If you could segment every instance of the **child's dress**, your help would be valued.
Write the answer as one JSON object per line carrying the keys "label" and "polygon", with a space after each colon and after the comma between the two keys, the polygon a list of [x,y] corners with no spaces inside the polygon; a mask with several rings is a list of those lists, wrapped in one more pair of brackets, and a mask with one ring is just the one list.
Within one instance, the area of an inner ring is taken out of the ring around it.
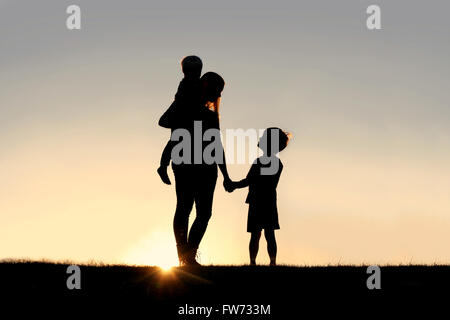
{"label": "child's dress", "polygon": [[272,175],[265,175],[261,174],[261,167],[270,167],[270,163],[266,165],[261,163],[260,158],[258,158],[252,165],[246,178],[249,184],[249,192],[245,202],[249,204],[248,220],[247,223],[247,232],[253,232],[260,231],[263,229],[280,229],[278,218],[277,201],[277,195],[276,190],[283,167],[282,161],[277,158],[279,162],[279,166],[277,172]]}

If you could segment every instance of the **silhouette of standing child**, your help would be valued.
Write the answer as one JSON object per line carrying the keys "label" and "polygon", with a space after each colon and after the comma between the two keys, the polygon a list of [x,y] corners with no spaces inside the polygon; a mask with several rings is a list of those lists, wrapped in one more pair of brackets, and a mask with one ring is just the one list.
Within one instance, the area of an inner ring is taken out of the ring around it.
{"label": "silhouette of standing child", "polygon": [[281,161],[277,156],[279,152],[285,149],[290,138],[290,134],[285,132],[281,129],[272,127],[265,130],[257,146],[263,151],[263,155],[254,161],[245,179],[231,183],[230,193],[237,188],[250,187],[246,201],[249,205],[247,227],[247,232],[251,232],[251,237],[249,245],[250,261],[250,265],[256,265],[256,259],[259,248],[259,240],[263,229],[267,244],[267,248],[270,259],[270,265],[276,265],[277,247],[274,230],[280,229],[278,218],[277,201],[277,197],[276,190],[281,173],[283,169],[283,165]]}
{"label": "silhouette of standing child", "polygon": [[[173,102],[161,117],[158,124],[162,127],[166,128],[170,128],[172,133],[175,130],[183,127],[183,122],[188,119],[191,111],[200,103],[201,87],[200,77],[203,65],[201,60],[199,57],[191,55],[183,58],[181,62],[182,72],[184,73],[184,77],[180,83]],[[162,153],[160,163],[160,167],[156,170],[163,182],[170,185],[171,183],[167,173],[167,169],[171,160],[171,152],[173,147],[176,142],[169,140]]]}

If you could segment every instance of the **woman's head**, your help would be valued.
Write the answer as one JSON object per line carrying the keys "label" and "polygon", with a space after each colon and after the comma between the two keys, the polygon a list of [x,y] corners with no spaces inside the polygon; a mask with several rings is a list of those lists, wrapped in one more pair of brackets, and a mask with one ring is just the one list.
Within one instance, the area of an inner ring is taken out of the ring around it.
{"label": "woman's head", "polygon": [[258,147],[261,148],[266,156],[273,156],[286,148],[292,136],[290,133],[284,131],[279,128],[275,127],[271,127],[264,130],[263,134],[258,143]]}
{"label": "woman's head", "polygon": [[218,114],[219,112],[220,99],[222,91],[223,91],[225,83],[224,79],[216,73],[212,72],[207,72],[201,77],[202,93],[202,102],[207,107],[212,110]]}

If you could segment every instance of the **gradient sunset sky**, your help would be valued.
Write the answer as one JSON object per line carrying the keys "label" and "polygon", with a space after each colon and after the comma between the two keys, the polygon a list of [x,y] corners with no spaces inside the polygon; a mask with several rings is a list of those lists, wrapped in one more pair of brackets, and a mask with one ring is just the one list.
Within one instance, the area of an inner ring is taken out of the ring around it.
{"label": "gradient sunset sky", "polygon": [[[119,1],[107,0],[48,1],[0,0],[0,258],[17,258],[115,262],[156,265],[177,263],[172,223],[176,197],[173,186],[163,185],[156,174],[160,154],[170,132],[156,125],[160,115],[170,103],[182,76],[179,61],[184,55],[197,54],[204,60],[204,71],[217,71],[226,81],[221,104],[221,129],[280,127],[293,133],[293,141],[281,155],[285,167],[277,190],[281,229],[277,233],[280,263],[306,265],[327,264],[450,263],[450,26],[448,1],[220,1]],[[246,189],[229,194],[222,189],[220,176],[216,190],[212,218],[200,248],[202,264],[247,264],[248,248]],[[366,7],[375,3],[381,6],[382,30],[370,31],[366,28]],[[66,30],[66,8],[75,3],[82,9],[82,30]],[[231,177],[239,180],[248,172],[249,164],[229,165]],[[263,238],[258,262],[269,263]]]}

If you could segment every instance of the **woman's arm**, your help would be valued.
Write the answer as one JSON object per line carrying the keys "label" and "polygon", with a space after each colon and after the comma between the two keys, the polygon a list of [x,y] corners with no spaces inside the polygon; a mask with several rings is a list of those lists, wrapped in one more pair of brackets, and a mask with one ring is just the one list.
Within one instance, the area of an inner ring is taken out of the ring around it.
{"label": "woman's arm", "polygon": [[222,154],[223,152],[222,159],[223,159],[222,163],[219,163],[218,165],[221,172],[224,178],[224,180],[230,180],[229,175],[227,169],[226,163],[225,154],[222,146]]}
{"label": "woman's arm", "polygon": [[[225,154],[223,146],[221,139],[220,140],[220,147],[222,155],[222,159],[221,159],[220,163],[218,163],[219,168],[223,176],[224,180],[224,186],[227,191],[228,191],[230,182],[231,183],[227,169]],[[213,128],[214,128],[220,131],[220,127],[219,120],[217,114],[213,113]]]}
{"label": "woman's arm", "polygon": [[231,192],[235,189],[233,188],[232,187],[232,182],[229,176],[227,169],[224,151],[222,149],[223,155],[222,154],[223,160],[224,161],[219,164],[218,165],[220,170],[222,174],[224,179],[223,184],[224,188],[227,192]]}

